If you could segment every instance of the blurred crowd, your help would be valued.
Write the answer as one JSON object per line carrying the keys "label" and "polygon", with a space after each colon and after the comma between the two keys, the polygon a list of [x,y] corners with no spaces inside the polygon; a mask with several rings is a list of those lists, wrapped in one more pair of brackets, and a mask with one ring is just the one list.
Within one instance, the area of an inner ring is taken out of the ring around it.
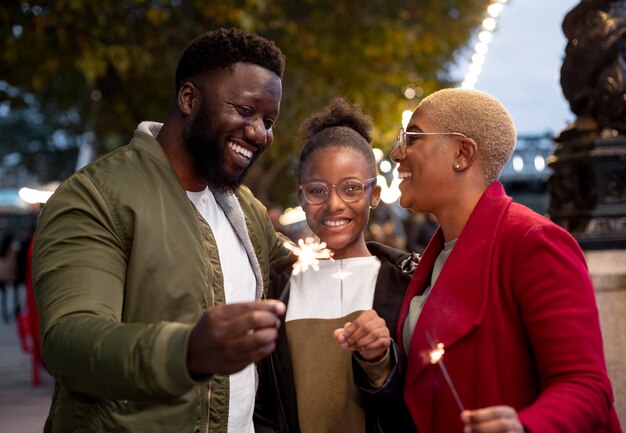
{"label": "blurred crowd", "polygon": [[[26,273],[29,239],[19,239],[12,231],[8,231],[3,234],[0,244],[0,284],[1,310],[2,320],[6,323],[16,319],[21,313],[23,309],[22,304],[23,297],[20,293],[24,286]],[[9,305],[9,292],[13,291],[13,296],[11,296],[11,305]]]}

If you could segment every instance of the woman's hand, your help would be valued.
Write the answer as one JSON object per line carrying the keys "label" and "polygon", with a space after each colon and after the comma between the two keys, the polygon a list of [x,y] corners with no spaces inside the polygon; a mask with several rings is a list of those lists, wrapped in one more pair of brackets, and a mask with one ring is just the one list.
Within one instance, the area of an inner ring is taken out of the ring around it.
{"label": "woman's hand", "polygon": [[361,357],[368,361],[373,362],[380,360],[386,353],[391,343],[389,331],[383,319],[373,310],[363,311],[357,319],[352,322],[347,322],[343,328],[336,329],[333,333],[334,338],[339,342],[342,348],[351,350],[358,351]]}
{"label": "woman's hand", "polygon": [[461,419],[465,426],[464,433],[522,433],[525,431],[523,426],[519,420],[517,412],[514,408],[507,406],[494,406],[470,411],[466,410],[461,413]]}

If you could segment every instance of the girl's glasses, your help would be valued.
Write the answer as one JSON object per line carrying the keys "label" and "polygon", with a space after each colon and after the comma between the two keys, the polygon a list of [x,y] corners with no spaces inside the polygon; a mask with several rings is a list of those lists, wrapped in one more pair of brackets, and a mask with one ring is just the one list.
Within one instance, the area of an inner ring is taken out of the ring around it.
{"label": "girl's glasses", "polygon": [[347,179],[342,181],[337,184],[331,184],[321,181],[316,181],[304,184],[299,186],[299,191],[301,191],[306,201],[310,204],[317,205],[325,203],[329,197],[331,188],[335,188],[337,194],[343,201],[351,203],[358,201],[362,198],[367,187],[376,182],[376,178],[371,178],[363,181],[355,179]]}

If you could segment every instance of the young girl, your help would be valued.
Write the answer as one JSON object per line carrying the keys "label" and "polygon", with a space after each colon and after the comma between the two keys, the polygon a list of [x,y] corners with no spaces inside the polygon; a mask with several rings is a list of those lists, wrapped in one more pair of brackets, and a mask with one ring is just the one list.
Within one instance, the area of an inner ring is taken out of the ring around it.
{"label": "young girl", "polygon": [[[368,380],[375,386],[383,385],[378,377],[387,377],[390,361],[398,358],[389,335],[395,328],[400,305],[417,261],[416,257],[378,243],[365,241],[364,232],[368,222],[370,209],[378,205],[381,189],[376,183],[376,165],[370,142],[371,121],[356,107],[337,97],[330,105],[304,122],[302,126],[305,143],[298,165],[298,198],[305,212],[308,226],[333,252],[333,260],[320,261],[319,269],[292,274],[293,257],[273,265],[269,298],[277,298],[288,287],[287,312],[280,330],[276,351],[259,365],[260,380],[255,418],[256,433],[269,431],[313,433],[382,432],[409,432],[414,429],[402,400],[387,401],[374,392],[369,395],[361,395],[353,383],[352,362],[359,362],[367,372]],[[351,322],[361,330],[357,339],[353,330],[351,343],[343,340],[342,332]]]}

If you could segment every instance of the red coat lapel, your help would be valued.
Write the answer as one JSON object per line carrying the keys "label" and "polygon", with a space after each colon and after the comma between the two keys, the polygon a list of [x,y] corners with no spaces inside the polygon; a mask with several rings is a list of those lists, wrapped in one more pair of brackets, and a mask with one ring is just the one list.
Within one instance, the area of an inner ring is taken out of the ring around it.
{"label": "red coat lapel", "polygon": [[[416,325],[408,352],[409,356],[404,397],[409,401],[420,395],[419,402],[408,402],[420,406],[419,412],[424,415],[432,413],[432,398],[435,366],[429,363],[427,354],[431,347],[427,337],[428,332],[434,341],[444,343],[446,351],[454,350],[454,345],[480,325],[483,318],[488,299],[488,280],[494,247],[494,240],[502,217],[511,201],[505,194],[501,184],[497,181],[487,189],[479,201],[462,231],[435,285],[432,290]],[[443,247],[443,234],[439,229],[424,252],[404,299],[398,323],[398,341],[402,348],[402,327],[406,318],[411,299],[426,288],[430,282],[430,276],[436,259]],[[424,427],[433,420],[422,419],[419,427]],[[469,291],[473,296],[465,295]]]}

